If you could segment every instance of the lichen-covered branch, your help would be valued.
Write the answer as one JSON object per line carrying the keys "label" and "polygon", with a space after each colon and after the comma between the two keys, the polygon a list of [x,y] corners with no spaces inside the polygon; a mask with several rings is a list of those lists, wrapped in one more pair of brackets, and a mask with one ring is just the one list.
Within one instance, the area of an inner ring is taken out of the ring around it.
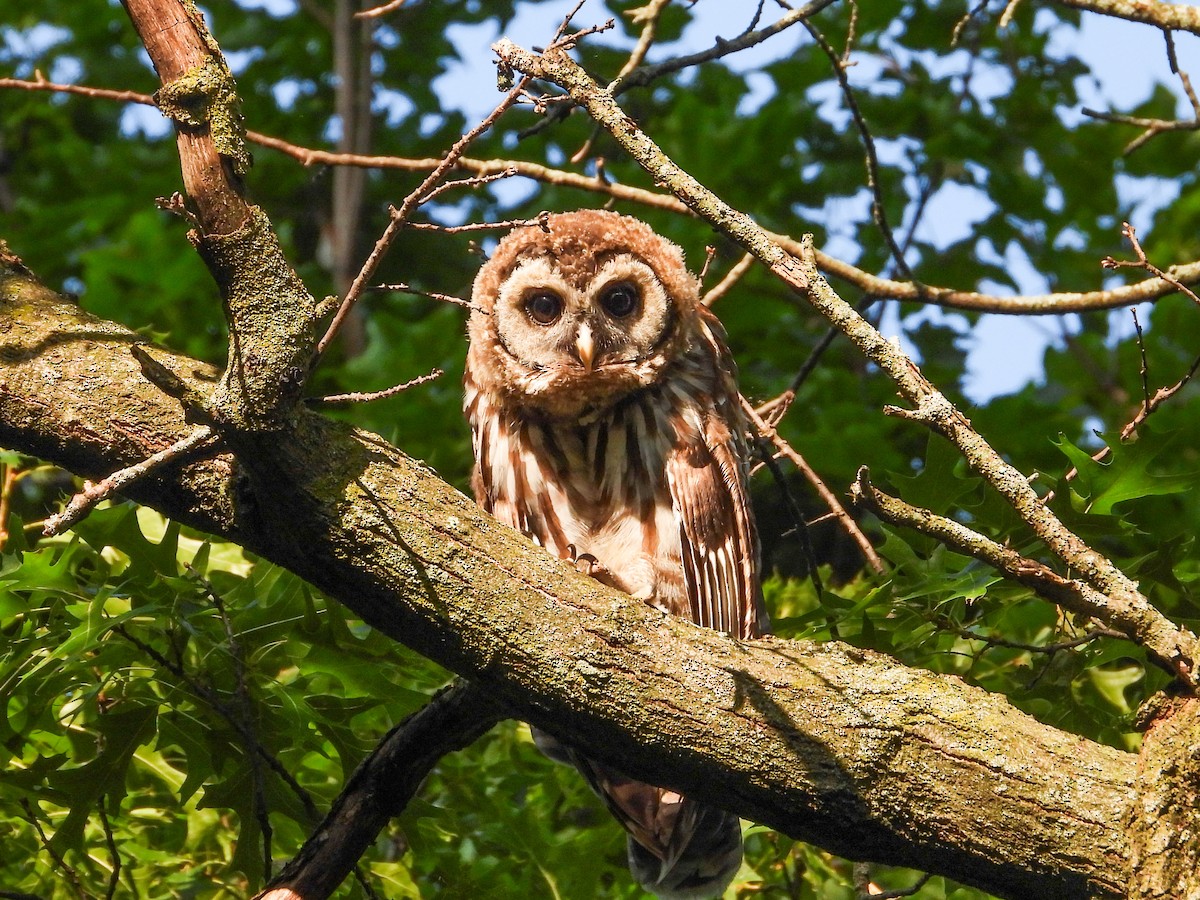
{"label": "lichen-covered branch", "polygon": [[1148,723],[1138,773],[1140,801],[1132,807],[1129,822],[1132,849],[1131,881],[1128,900],[1176,900],[1200,897],[1200,805],[1194,801],[1200,789],[1200,699],[1164,699],[1148,716],[1154,720]]}
{"label": "lichen-covered branch", "polygon": [[[179,520],[234,541],[298,573],[385,633],[468,678],[530,723],[588,746],[590,754],[639,778],[675,787],[848,857],[907,865],[959,879],[1005,897],[1107,898],[1123,896],[1129,843],[1121,824],[1133,802],[1135,757],[1050,728],[956,678],[906,667],[885,656],[840,645],[770,639],[745,644],[658,612],[586,578],[495,521],[429,471],[376,437],[308,413],[298,413],[293,428],[236,462],[227,455],[166,463],[130,486],[132,496]],[[143,337],[91,316],[11,267],[0,288],[0,445],[45,458],[88,477],[114,471],[175,443],[192,430],[178,404],[147,380],[129,349]],[[159,363],[199,388],[216,373],[193,360],[156,350]]]}
{"label": "lichen-covered branch", "polygon": [[661,184],[673,192],[687,207],[741,245],[802,296],[892,380],[912,409],[892,411],[922,424],[952,442],[974,470],[1005,498],[1053,553],[1080,573],[1083,579],[1107,597],[1107,609],[1102,621],[1134,638],[1193,691],[1200,682],[1200,640],[1187,629],[1175,624],[1156,610],[1122,571],[1065,527],[1031,487],[1028,480],[971,427],[970,422],[922,374],[916,365],[898,346],[892,344],[829,286],[818,269],[810,240],[802,247],[799,259],[791,254],[744,213],[731,207],[676,164],[618,106],[609,92],[599,85],[565,53],[551,48],[544,54],[530,53],[504,38],[492,47],[504,65],[560,86],[619,142],[624,149]]}
{"label": "lichen-covered branch", "polygon": [[228,362],[224,378],[207,398],[203,412],[225,436],[278,431],[300,398],[314,341],[316,303],[287,261],[266,215],[243,199],[239,174],[248,166],[236,88],[225,60],[194,4],[183,0],[122,0],[163,84],[155,101],[175,127],[185,190],[195,209],[200,232],[189,234],[221,290],[230,332]]}
{"label": "lichen-covered branch", "polygon": [[1176,4],[1161,2],[1157,0],[1056,0],[1062,5],[1127,20],[1151,25],[1165,30],[1176,29],[1200,35],[1200,8],[1189,4]]}
{"label": "lichen-covered branch", "polygon": [[195,5],[177,0],[122,0],[126,10],[163,84],[157,103],[175,127],[185,191],[197,206],[197,215],[207,234],[228,234],[244,224],[250,207],[242,196],[237,174],[249,161],[242,143],[240,116],[229,69]]}

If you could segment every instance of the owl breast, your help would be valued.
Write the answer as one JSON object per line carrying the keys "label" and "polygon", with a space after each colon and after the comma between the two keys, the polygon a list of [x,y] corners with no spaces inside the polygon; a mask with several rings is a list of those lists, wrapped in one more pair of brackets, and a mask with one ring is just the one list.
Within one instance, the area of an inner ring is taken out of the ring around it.
{"label": "owl breast", "polygon": [[580,420],[553,419],[521,407],[494,409],[492,400],[476,389],[468,376],[465,405],[472,428],[476,461],[476,493],[487,510],[562,559],[595,559],[600,580],[670,613],[692,618],[682,572],[680,533],[667,476],[667,455],[698,424],[670,384],[642,390]]}

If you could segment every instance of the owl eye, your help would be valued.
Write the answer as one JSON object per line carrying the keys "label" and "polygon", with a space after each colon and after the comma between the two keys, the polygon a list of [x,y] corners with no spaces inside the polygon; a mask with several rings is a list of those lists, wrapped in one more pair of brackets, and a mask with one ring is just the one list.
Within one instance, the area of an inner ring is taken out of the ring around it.
{"label": "owl eye", "polygon": [[638,309],[640,301],[640,295],[636,286],[630,282],[619,282],[605,288],[600,296],[599,301],[606,313],[612,317],[618,319],[624,318],[632,314]]}
{"label": "owl eye", "polygon": [[549,291],[539,291],[530,295],[525,301],[525,309],[527,314],[535,323],[545,326],[551,325],[560,318],[563,308],[563,301],[556,293]]}

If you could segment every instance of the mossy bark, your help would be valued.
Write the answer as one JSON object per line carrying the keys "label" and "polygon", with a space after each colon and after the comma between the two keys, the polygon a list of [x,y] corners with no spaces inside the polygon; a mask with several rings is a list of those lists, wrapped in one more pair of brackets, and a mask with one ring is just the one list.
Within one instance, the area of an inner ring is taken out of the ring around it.
{"label": "mossy bark", "polygon": [[[1126,828],[1134,801],[1135,757],[1047,727],[976,687],[846,646],[771,639],[746,643],[670,618],[585,578],[488,517],[429,470],[378,438],[303,412],[287,433],[238,438],[238,459],[223,454],[157,470],[129,490],[134,498],[206,531],[233,539],[318,585],[381,631],[477,682],[522,717],[632,775],[681,789],[847,857],[914,866],[1010,897],[1076,898],[1125,896],[1130,848]],[[191,432],[179,404],[147,381],[130,349],[141,337],[97,319],[15,272],[0,278],[0,445],[40,456],[92,477],[138,461]],[[184,357],[154,349],[154,359],[200,390],[212,385],[217,373]]]}

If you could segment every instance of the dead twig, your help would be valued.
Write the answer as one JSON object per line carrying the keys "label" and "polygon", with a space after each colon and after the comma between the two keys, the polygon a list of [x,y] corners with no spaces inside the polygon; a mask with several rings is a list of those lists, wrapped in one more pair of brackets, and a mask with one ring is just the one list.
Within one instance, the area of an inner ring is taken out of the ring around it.
{"label": "dead twig", "polygon": [[[494,222],[471,223],[455,226],[448,226],[431,223],[410,222],[405,225],[409,230],[422,231],[434,231],[446,234],[451,234],[495,230],[508,230],[519,227],[540,227],[544,232],[549,233],[549,211],[543,211],[533,218],[529,219],[518,219]],[[400,215],[398,211],[393,210],[393,216]]]}
{"label": "dead twig", "polygon": [[741,397],[742,409],[758,432],[775,446],[806,478],[845,531],[858,546],[870,568],[877,573],[885,572],[885,566],[868,539],[834,493],[828,487],[802,456],[769,424],[759,415],[757,411],[745,398]]}
{"label": "dead twig", "polygon": [[374,392],[358,392],[309,398],[306,402],[312,405],[318,405],[342,403],[354,403],[369,402],[395,396],[411,388],[430,382],[444,374],[443,370],[435,368],[427,374],[383,390]]}
{"label": "dead twig", "polygon": [[411,294],[459,306],[474,311],[479,309],[469,301],[462,298],[442,293],[419,290],[403,283],[395,284],[383,284],[370,287],[365,290],[369,292],[378,292],[391,291]]}
{"label": "dead twig", "polygon": [[1129,268],[1137,268],[1145,270],[1174,286],[1179,292],[1183,293],[1200,306],[1200,297],[1186,285],[1181,282],[1173,275],[1160,269],[1149,261],[1136,235],[1136,230],[1130,223],[1126,222],[1122,226],[1121,233],[1130,243],[1133,250],[1137,256],[1137,260],[1118,260],[1108,255],[1100,261],[1102,267],[1108,269]]}
{"label": "dead twig", "polygon": [[373,8],[354,13],[354,18],[362,19],[379,18],[403,6],[408,0],[391,0],[389,2]]}
{"label": "dead twig", "polygon": [[710,307],[733,288],[749,270],[755,261],[755,257],[751,253],[746,253],[742,257],[713,288],[706,292],[700,301],[703,305]]}
{"label": "dead twig", "polygon": [[523,94],[530,78],[524,75],[488,116],[456,142],[429,175],[407,196],[398,209],[392,209],[389,223],[349,288],[338,310],[317,345],[310,367],[315,368],[376,269],[397,234],[434,185],[455,166],[472,142],[491,127]]}
{"label": "dead twig", "polygon": [[206,444],[216,436],[210,426],[201,426],[190,435],[161,451],[136,464],[114,472],[99,482],[84,481],[83,490],[73,496],[63,511],[45,520],[42,534],[47,537],[54,536],[71,527],[86,515],[96,504],[162,465]]}

